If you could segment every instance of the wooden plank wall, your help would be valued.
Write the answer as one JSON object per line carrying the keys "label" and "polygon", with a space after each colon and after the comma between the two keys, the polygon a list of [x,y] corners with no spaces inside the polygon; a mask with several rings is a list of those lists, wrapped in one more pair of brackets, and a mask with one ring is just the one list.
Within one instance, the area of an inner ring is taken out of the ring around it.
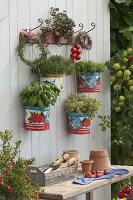
{"label": "wooden plank wall", "polygon": [[[0,98],[0,108],[1,112],[0,119],[0,130],[12,129],[14,133],[14,138],[22,140],[21,151],[21,155],[27,158],[36,157],[36,165],[40,165],[55,160],[66,149],[76,149],[80,151],[81,159],[87,159],[89,156],[90,149],[99,148],[107,148],[110,155],[110,129],[106,133],[102,133],[99,127],[99,121],[96,117],[92,122],[91,131],[91,135],[68,135],[66,131],[66,120],[63,105],[64,99],[70,94],[76,92],[76,88],[75,77],[64,77],[64,89],[61,93],[59,101],[57,102],[55,106],[51,107],[51,114],[50,119],[51,123],[51,127],[49,131],[37,132],[27,131],[23,128],[24,118],[24,109],[21,103],[19,95],[22,88],[28,84],[34,79],[28,66],[24,65],[18,58],[16,49],[18,45],[19,32],[25,28],[36,27],[38,18],[46,19],[49,15],[49,7],[59,7],[61,11],[67,10],[68,15],[76,22],[77,26],[80,22],[84,24],[84,30],[87,30],[91,28],[91,22],[96,22],[96,29],[91,32],[90,35],[93,41],[93,46],[91,52],[84,51],[82,59],[89,59],[102,62],[109,60],[110,50],[110,22],[108,4],[108,0],[39,0],[0,0]],[[103,101],[103,106],[100,112],[102,114],[110,114],[110,97],[109,76],[107,72],[102,75],[101,89],[101,93],[89,94]],[[110,200],[110,186],[96,191],[92,194],[94,200]],[[70,47],[62,46],[64,47],[50,46],[49,49],[52,54],[60,54],[69,57],[70,51]],[[83,195],[81,196],[74,199],[76,200],[84,199]],[[78,26],[74,29],[77,30]]]}

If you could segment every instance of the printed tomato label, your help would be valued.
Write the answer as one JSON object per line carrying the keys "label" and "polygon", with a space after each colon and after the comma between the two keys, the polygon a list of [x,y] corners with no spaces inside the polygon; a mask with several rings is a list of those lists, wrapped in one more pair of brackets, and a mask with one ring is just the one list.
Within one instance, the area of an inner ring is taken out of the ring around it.
{"label": "printed tomato label", "polygon": [[68,123],[67,130],[69,133],[80,134],[89,134],[90,132],[90,119],[88,115],[84,114],[69,113],[68,119]]}
{"label": "printed tomato label", "polygon": [[82,75],[77,76],[77,91],[80,92],[89,93],[93,92],[91,93],[96,92],[100,92],[100,73],[96,72],[98,73],[90,74],[88,74],[86,73]]}
{"label": "printed tomato label", "polygon": [[26,106],[25,109],[25,128],[29,130],[48,130],[49,128],[49,120],[50,108],[42,108],[42,109],[38,107],[32,107],[32,108],[28,106]]}

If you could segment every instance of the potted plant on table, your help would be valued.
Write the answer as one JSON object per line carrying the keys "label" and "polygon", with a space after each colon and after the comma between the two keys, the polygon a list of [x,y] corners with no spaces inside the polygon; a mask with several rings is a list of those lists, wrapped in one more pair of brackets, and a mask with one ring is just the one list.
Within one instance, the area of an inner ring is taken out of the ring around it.
{"label": "potted plant on table", "polygon": [[12,135],[12,131],[5,130],[7,131],[3,132],[0,132],[0,141],[1,139],[0,148],[0,200],[32,200],[39,200],[38,195],[38,189],[39,189],[35,184],[31,183],[30,177],[29,174],[28,166],[34,163],[35,159],[33,158],[29,159],[25,159],[20,157],[18,157],[21,141],[15,141],[13,146]]}
{"label": "potted plant on table", "polygon": [[84,96],[77,94],[73,94],[66,98],[66,99],[64,104],[66,112],[68,115],[68,121],[67,130],[69,133],[80,134],[86,134],[90,133],[90,120],[95,117],[96,114],[101,105],[101,102],[98,100],[94,98],[83,95]]}
{"label": "potted plant on table", "polygon": [[103,73],[105,69],[104,64],[100,63],[98,63],[91,61],[82,61],[75,63],[76,72],[77,76],[77,91],[80,92],[86,92],[84,93],[91,92],[100,92],[100,74],[102,71]]}
{"label": "potted plant on table", "polygon": [[49,129],[49,123],[50,105],[54,105],[60,93],[60,90],[52,83],[45,83],[33,82],[28,86],[27,86],[21,91],[20,95],[22,99],[22,102],[25,106],[25,128],[29,130],[45,130]]}
{"label": "potted plant on table", "polygon": [[38,67],[37,66],[34,70],[34,73],[38,74],[41,78],[41,81],[48,81],[52,82],[60,89],[64,88],[63,87],[63,75],[70,75],[75,71],[75,67],[74,63],[71,63],[69,59],[64,58],[63,56],[57,55],[53,55],[46,59],[45,59],[44,63]]}

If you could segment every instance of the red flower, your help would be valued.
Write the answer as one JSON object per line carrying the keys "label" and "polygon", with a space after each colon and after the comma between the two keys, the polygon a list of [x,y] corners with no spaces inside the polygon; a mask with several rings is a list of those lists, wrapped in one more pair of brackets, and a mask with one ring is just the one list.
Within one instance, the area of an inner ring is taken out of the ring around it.
{"label": "red flower", "polygon": [[11,187],[7,185],[6,187],[8,192],[11,193],[12,192],[12,188]]}
{"label": "red flower", "polygon": [[0,185],[1,185],[5,184],[3,183],[3,179],[0,179]]}

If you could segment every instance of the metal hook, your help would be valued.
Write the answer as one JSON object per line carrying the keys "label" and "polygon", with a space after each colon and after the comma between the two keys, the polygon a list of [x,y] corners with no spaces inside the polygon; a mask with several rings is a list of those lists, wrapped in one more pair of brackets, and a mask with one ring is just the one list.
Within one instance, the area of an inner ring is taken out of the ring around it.
{"label": "metal hook", "polygon": [[93,28],[86,32],[85,33],[91,32],[94,28],[95,30],[96,25],[93,21],[91,24],[91,25]]}
{"label": "metal hook", "polygon": [[40,17],[38,20],[39,25],[36,27],[30,30],[32,31],[38,28],[43,24],[43,21]]}
{"label": "metal hook", "polygon": [[80,28],[81,26],[80,30],[79,30],[73,33],[75,33],[80,32],[84,27],[83,23],[80,23],[79,26]]}

